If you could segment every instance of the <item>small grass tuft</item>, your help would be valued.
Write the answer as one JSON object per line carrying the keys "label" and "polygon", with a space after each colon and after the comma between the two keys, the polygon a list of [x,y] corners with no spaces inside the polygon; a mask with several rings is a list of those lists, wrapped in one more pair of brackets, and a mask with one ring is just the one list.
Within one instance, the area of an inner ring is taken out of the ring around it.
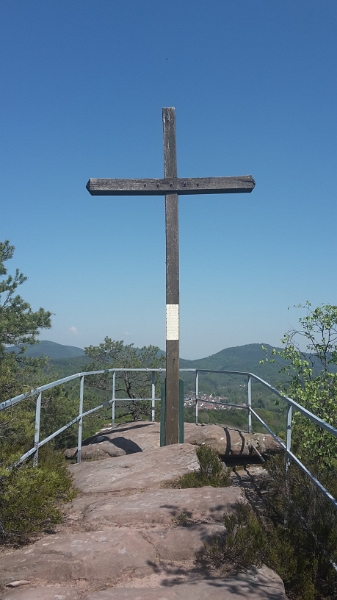
{"label": "small grass tuft", "polygon": [[172,520],[176,525],[181,526],[187,526],[189,523],[188,515],[184,512],[182,512],[172,519]]}

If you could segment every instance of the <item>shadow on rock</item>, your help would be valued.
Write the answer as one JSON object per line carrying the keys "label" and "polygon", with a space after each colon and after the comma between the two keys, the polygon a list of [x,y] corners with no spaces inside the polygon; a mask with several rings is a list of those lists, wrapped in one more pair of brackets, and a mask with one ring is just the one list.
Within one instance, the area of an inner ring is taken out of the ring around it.
{"label": "shadow on rock", "polygon": [[139,452],[142,452],[142,450],[138,444],[129,439],[127,439],[123,437],[118,437],[111,439],[107,438],[107,441],[109,441],[114,445],[119,448],[125,451],[126,454],[131,454]]}
{"label": "shadow on rock", "polygon": [[[280,578],[266,566],[259,568],[253,567],[243,572],[238,573],[229,577],[224,577],[219,573],[215,574],[203,569],[203,566],[197,560],[192,568],[186,568],[162,562],[158,565],[151,561],[146,562],[152,568],[154,573],[164,576],[159,585],[167,588],[179,585],[183,586],[182,590],[186,591],[187,587],[194,586],[198,586],[198,589],[203,588],[205,594],[209,587],[210,598],[252,598],[255,600],[284,600],[288,597],[285,595],[283,583]],[[220,594],[213,595],[211,591],[219,590]]]}

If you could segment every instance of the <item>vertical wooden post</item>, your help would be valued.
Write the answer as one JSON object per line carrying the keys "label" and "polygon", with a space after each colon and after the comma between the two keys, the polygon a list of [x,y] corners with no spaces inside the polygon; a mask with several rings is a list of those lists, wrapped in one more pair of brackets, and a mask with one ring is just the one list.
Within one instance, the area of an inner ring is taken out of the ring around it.
{"label": "vertical wooden post", "polygon": [[[178,194],[169,192],[165,197],[166,244],[166,404],[166,414],[165,445],[178,443],[179,439],[179,252],[178,229]],[[162,114],[163,120],[164,152],[164,178],[177,178],[176,131],[175,108],[163,108]]]}
{"label": "vertical wooden post", "polygon": [[[177,173],[175,109],[171,107],[162,109],[164,148],[164,179],[90,179],[86,186],[91,195],[165,195],[166,247],[166,384],[165,388],[166,398],[165,416],[166,420],[165,435],[165,445],[178,443],[179,439],[179,255],[178,232],[178,194],[250,192],[254,189],[255,182],[251,175],[234,177],[196,178],[178,179]],[[196,411],[198,406],[196,401]]]}

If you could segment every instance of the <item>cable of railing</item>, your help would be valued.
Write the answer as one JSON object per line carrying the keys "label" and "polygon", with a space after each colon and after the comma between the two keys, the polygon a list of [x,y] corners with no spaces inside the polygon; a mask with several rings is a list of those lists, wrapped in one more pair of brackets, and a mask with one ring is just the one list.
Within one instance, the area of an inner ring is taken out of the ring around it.
{"label": "cable of railing", "polygon": [[288,403],[306,417],[317,425],[321,427],[335,437],[337,437],[337,429],[312,413],[312,412],[298,404],[298,403],[291,398],[282,393],[273,386],[258,376],[252,373],[248,372],[236,371],[222,370],[218,370],[198,369],[199,372],[232,374],[246,376],[250,377],[262,384],[280,398]]}
{"label": "cable of railing", "polygon": [[290,451],[288,451],[288,453],[290,457],[306,474],[311,480],[333,505],[336,510],[337,508],[337,502],[335,499],[326,489],[311,473],[299,459]]}
{"label": "cable of railing", "polygon": [[[68,428],[80,421],[80,419],[101,409],[111,404],[113,400],[111,399],[79,415],[63,426],[56,431],[51,434],[46,438],[36,443],[36,447],[33,448],[20,457],[17,464],[21,463],[24,460],[36,452],[38,448],[42,447],[44,445],[59,435]],[[130,402],[130,398],[125,399],[117,399],[117,401],[126,402]],[[155,398],[156,402],[160,400],[160,398]],[[141,401],[144,399],[139,399],[136,401]],[[143,400],[152,400],[150,398]]]}
{"label": "cable of railing", "polygon": [[[233,370],[218,370],[202,369],[198,369],[199,372],[215,373],[219,374],[223,373],[228,374],[232,374],[246,376],[250,375],[253,376],[253,374],[249,372],[245,372]],[[181,370],[185,370],[185,369],[181,369]],[[190,370],[188,369],[186,369],[186,370]],[[194,368],[193,371],[195,370]]]}
{"label": "cable of railing", "polygon": [[36,451],[36,449],[34,448],[32,448],[23,455],[20,458],[13,466],[17,466],[23,462],[28,458],[33,455]]}
{"label": "cable of railing", "polygon": [[79,415],[73,419],[65,425],[60,428],[55,432],[51,434],[46,438],[38,443],[38,447],[40,448],[41,447],[59,435],[68,428],[70,427],[80,420],[81,416],[82,415]]}
{"label": "cable of railing", "polygon": [[311,480],[315,484],[337,510],[337,502],[333,496],[326,489],[311,473],[299,459],[288,449],[286,445],[266,424],[252,408],[251,412],[268,431],[273,437],[281,446],[285,450],[286,454],[286,459],[291,458],[306,474]]}
{"label": "cable of railing", "polygon": [[80,377],[82,375],[79,373],[63,378],[33,389],[26,393],[21,394],[10,399],[0,403],[0,411],[4,409],[14,405],[21,401],[29,398],[39,393],[70,381]]}
{"label": "cable of railing", "polygon": [[240,409],[244,410],[248,410],[248,406],[243,404],[241,405],[224,402],[216,401],[205,400],[198,398],[198,402],[201,403],[219,405],[226,408],[227,407],[234,407],[240,410]]}
{"label": "cable of railing", "polygon": [[[36,410],[35,426],[34,447],[27,452],[20,458],[19,463],[35,453],[34,463],[37,464],[38,449],[77,422],[79,422],[79,430],[84,417],[112,403],[112,426],[114,422],[114,411],[116,402],[151,401],[152,405],[152,420],[153,416],[154,402],[161,400],[154,397],[154,373],[165,373],[167,369],[161,368],[110,368],[97,371],[86,371],[62,378],[34,389],[27,393],[19,395],[0,404],[0,410],[14,405],[21,401],[38,394]],[[336,501],[314,477],[291,451],[292,408],[298,411],[311,421],[335,437],[337,437],[337,429],[324,421],[296,402],[291,398],[283,394],[273,386],[258,376],[252,373],[233,370],[190,369],[180,369],[181,372],[194,372],[196,376],[196,423],[198,418],[198,403],[203,401],[198,397],[199,389],[198,377],[200,373],[230,374],[248,377],[248,393],[247,406],[207,400],[207,404],[218,405],[225,408],[230,407],[242,409],[248,409],[249,421],[250,425],[252,413],[286,452],[286,464],[288,469],[290,457],[300,467],[337,508]],[[42,392],[57,386],[64,384],[77,378],[81,378],[79,415],[43,440],[39,441],[40,431],[41,396]],[[251,407],[252,396],[251,385],[252,379],[262,384],[281,399],[287,403],[286,444],[276,435]],[[116,374],[122,372],[134,372],[151,373],[151,397],[135,399],[129,398],[115,398],[115,382]],[[83,395],[84,377],[98,374],[113,373],[113,386],[112,399],[101,404],[83,413]],[[80,430],[78,448],[80,458],[82,439],[82,432]]]}
{"label": "cable of railing", "polygon": [[[33,456],[33,465],[37,465],[39,448],[53,439],[73,425],[78,421],[78,445],[77,462],[81,462],[82,438],[82,428],[83,418],[111,404],[112,408],[112,428],[114,427],[116,402],[151,401],[151,419],[154,420],[155,402],[161,400],[155,397],[155,373],[166,374],[166,368],[110,368],[97,371],[86,371],[72,375],[38,387],[27,393],[19,395],[0,404],[0,411],[16,404],[37,394],[35,422],[34,447],[27,451],[12,467],[17,466],[29,457]],[[248,378],[247,385],[247,405],[240,405],[224,402],[206,400],[206,404],[217,405],[223,408],[231,407],[248,410],[248,432],[252,433],[252,414],[285,451],[286,461],[285,467],[286,473],[286,481],[291,459],[301,469],[317,488],[337,510],[337,501],[294,454],[291,450],[292,416],[292,410],[294,409],[335,437],[337,437],[337,429],[330,425],[290,398],[282,393],[273,386],[255,374],[247,372],[228,370],[190,369],[180,369],[181,372],[195,372],[195,411],[196,423],[198,423],[198,404],[203,401],[199,398],[199,373],[209,373],[229,375],[237,375]],[[80,396],[79,415],[40,442],[40,426],[41,398],[42,392],[79,378],[80,378]],[[281,399],[287,403],[286,428],[286,443],[284,443],[252,408],[252,390],[251,383],[252,379],[264,386]],[[151,398],[125,398],[121,399],[115,397],[116,375],[122,372],[134,372],[151,373]],[[83,413],[84,391],[84,381],[86,376],[108,374],[113,373],[112,394],[111,399]],[[336,570],[336,565],[330,561]]]}
{"label": "cable of railing", "polygon": [[[166,372],[166,369],[162,368],[109,368],[107,369],[100,370],[94,371],[86,371],[79,373],[80,377],[82,375],[86,376],[87,375],[93,375],[109,373],[118,372],[142,372],[149,373],[153,372],[164,373]],[[190,369],[191,371],[195,371],[195,369]]]}
{"label": "cable of railing", "polygon": [[[161,373],[165,373],[167,369],[161,368],[136,368],[132,369],[124,368],[111,368],[97,371],[84,371],[59,379],[49,383],[30,390],[30,391],[21,394],[0,403],[0,411],[4,409],[12,406],[23,400],[27,399],[39,393],[81,377],[85,376],[103,374],[113,372],[145,372],[149,373],[154,372]],[[189,371],[194,372],[196,369],[184,369],[184,371]]]}
{"label": "cable of railing", "polygon": [[290,405],[317,425],[321,427],[329,433],[335,437],[337,437],[337,429],[315,415],[305,408],[300,405],[291,398],[283,394],[276,389],[261,378],[253,374],[250,374],[255,380],[261,383],[269,389],[275,394],[283,400],[289,403]]}
{"label": "cable of railing", "polygon": [[[289,397],[283,394],[273,386],[255,374],[247,372],[227,370],[191,369],[179,369],[183,372],[199,372],[231,374],[246,376],[250,377],[257,381],[266,387],[276,395],[289,403],[302,414],[337,438],[337,429],[324,421],[300,405]],[[82,372],[57,380],[51,383],[36,388],[25,394],[22,394],[0,404],[0,410],[4,409],[15,404],[20,401],[28,398],[39,393],[80,377],[83,376],[95,375],[113,372],[154,372],[165,373],[166,369],[156,369],[146,368],[140,369],[113,368],[105,370]]]}
{"label": "cable of railing", "polygon": [[259,416],[252,408],[250,410],[251,412],[267,430],[272,436],[280,445],[286,452],[286,446],[282,440],[272,431],[269,427]]}
{"label": "cable of railing", "polygon": [[[87,376],[118,372],[130,372],[161,373],[166,374],[166,368],[110,368],[94,371],[83,371],[51,382],[33,389],[26,393],[21,394],[10,399],[0,403],[0,410],[7,408],[23,400],[38,394],[39,393],[78,378]],[[212,370],[189,368],[182,368],[179,372],[188,372],[195,373],[199,372],[220,373],[236,374],[245,375],[249,375],[249,373],[237,371]],[[269,385],[265,381],[264,384]]]}

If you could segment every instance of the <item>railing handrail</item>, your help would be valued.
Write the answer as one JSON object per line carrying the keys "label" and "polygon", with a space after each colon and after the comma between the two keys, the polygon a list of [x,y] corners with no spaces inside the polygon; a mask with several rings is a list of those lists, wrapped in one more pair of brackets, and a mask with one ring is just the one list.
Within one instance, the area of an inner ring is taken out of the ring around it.
{"label": "railing handrail", "polygon": [[[54,381],[31,390],[0,403],[0,411],[37,394],[35,425],[34,446],[23,455],[14,465],[17,466],[31,456],[33,456],[34,465],[37,465],[39,448],[76,423],[78,423],[78,439],[77,462],[81,462],[82,442],[82,423],[84,417],[108,405],[112,405],[112,428],[114,427],[116,402],[129,402],[150,400],[152,404],[151,413],[153,422],[155,418],[155,402],[162,399],[155,397],[155,373],[166,373],[166,368],[111,368],[95,371],[83,371]],[[192,368],[181,368],[179,372],[190,372],[195,373],[195,421],[198,425],[198,405],[202,400],[199,396],[199,373],[207,373],[237,375],[248,378],[247,389],[248,393],[246,405],[239,405],[226,402],[213,401],[207,400],[207,403],[214,405],[235,407],[248,410],[248,432],[252,433],[252,415],[259,421],[285,451],[285,470],[287,475],[291,460],[298,466],[333,506],[337,511],[337,501],[330,493],[296,456],[291,450],[292,422],[292,413],[293,409],[298,411],[312,422],[321,427],[330,434],[337,438],[337,429],[327,423],[267,382],[260,377],[247,371],[202,369]],[[79,415],[40,442],[40,420],[42,392],[76,379],[80,379],[80,394]],[[274,394],[287,403],[286,426],[286,442],[277,436],[252,407],[252,390],[251,383],[252,379],[266,387]],[[127,372],[144,372],[151,373],[151,378],[152,391],[151,398],[115,398],[116,373]],[[83,413],[84,389],[84,380],[86,376],[103,374],[112,372],[112,398]],[[330,560],[333,567],[337,572],[337,565]]]}
{"label": "railing handrail", "polygon": [[[219,370],[188,368],[181,368],[180,372],[206,373],[223,374],[231,374],[251,377],[269,389],[273,393],[286,402],[314,423],[322,428],[335,437],[337,437],[337,428],[332,426],[298,403],[258,376],[251,372],[232,370]],[[21,394],[10,399],[0,403],[0,411],[21,401],[57,386],[82,377],[101,374],[119,372],[129,372],[166,373],[166,368],[111,368],[95,371],[83,371],[35,388],[26,393]]]}
{"label": "railing handrail", "polygon": [[[112,427],[114,426],[115,412],[115,402],[152,401],[152,421],[154,421],[155,413],[155,402],[161,399],[155,397],[155,373],[166,373],[166,368],[134,368],[111,368],[94,371],[83,371],[54,381],[43,385],[5,401],[0,404],[0,411],[5,409],[37,394],[34,443],[34,447],[22,455],[17,464],[19,464],[34,454],[34,464],[37,464],[38,454],[38,449],[74,424],[78,422],[78,448],[77,461],[81,462],[82,434],[82,423],[83,417],[112,404]],[[270,384],[257,375],[246,371],[202,369],[194,368],[181,368],[179,372],[190,372],[195,373],[195,407],[196,423],[198,423],[198,404],[201,400],[199,396],[199,373],[208,373],[243,376],[248,378],[248,397],[246,406],[229,403],[213,401],[207,401],[208,403],[248,409],[248,430],[251,434],[252,426],[252,415],[259,421],[285,451],[286,455],[286,472],[289,468],[290,460],[294,461],[337,509],[337,502],[333,497],[294,454],[291,450],[292,410],[295,409],[311,421],[322,428],[330,434],[337,438],[337,429],[324,421]],[[41,401],[42,392],[57,386],[75,380],[80,378],[80,400],[79,413],[76,417],[43,440],[39,440],[40,432],[40,423]],[[266,387],[274,394],[287,403],[286,442],[279,438],[255,411],[252,407],[252,396],[251,383],[252,379]],[[116,374],[121,372],[140,372],[152,374],[152,393],[150,398],[115,398],[115,392]],[[85,377],[103,374],[112,373],[112,398],[83,413],[84,383]]]}

